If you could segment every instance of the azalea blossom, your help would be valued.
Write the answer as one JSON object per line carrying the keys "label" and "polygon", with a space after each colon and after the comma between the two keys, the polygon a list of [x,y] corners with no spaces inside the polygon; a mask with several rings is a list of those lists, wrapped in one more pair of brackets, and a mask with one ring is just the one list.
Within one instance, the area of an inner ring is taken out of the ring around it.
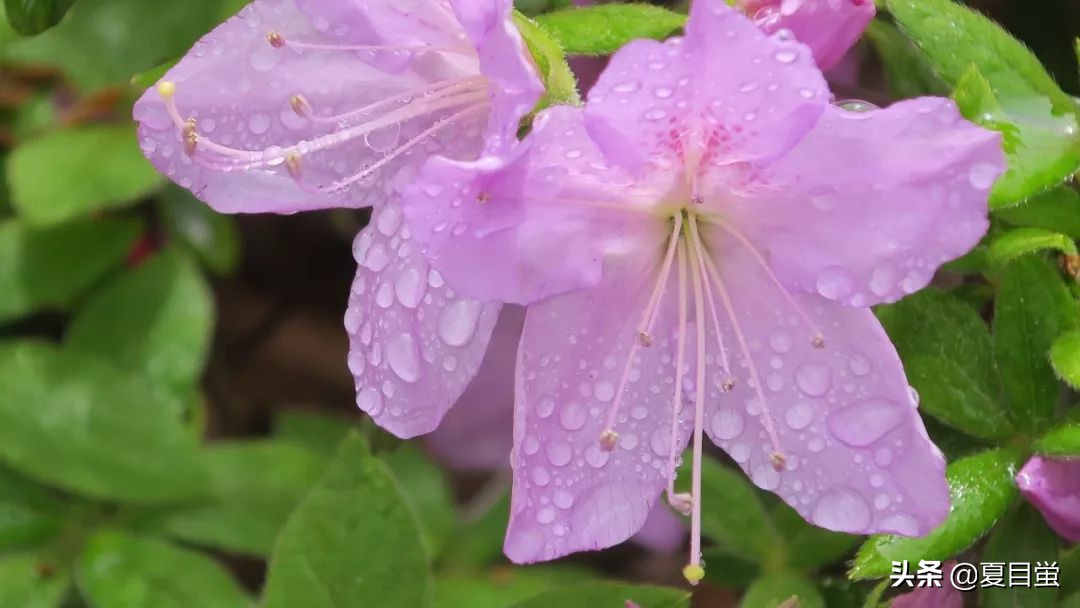
{"label": "azalea blossom", "polygon": [[1018,474],[1016,480],[1023,496],[1042,513],[1048,525],[1064,538],[1071,542],[1080,542],[1080,459],[1072,458],[1057,459],[1034,455],[1025,465]]}
{"label": "azalea blossom", "polygon": [[769,33],[788,31],[799,40],[810,47],[821,70],[828,70],[838,64],[848,51],[858,40],[876,14],[875,0],[739,0],[738,5]]}
{"label": "azalea blossom", "polygon": [[[517,360],[512,511],[504,550],[515,563],[543,560],[620,543],[640,528],[660,494],[692,519],[688,580],[702,579],[700,465],[705,433],[737,462],[758,486],[775,492],[810,521],[825,528],[854,533],[925,534],[941,522],[950,508],[943,457],[927,436],[896,352],[868,305],[894,301],[927,285],[939,265],[971,249],[986,231],[988,191],[1005,166],[999,136],[965,121],[949,99],[924,98],[869,112],[851,112],[830,104],[828,88],[807,47],[785,35],[769,36],[721,0],[699,0],[692,5],[685,37],[659,42],[635,41],[617,53],[582,108],[557,107],[540,113],[529,136],[513,155],[468,162],[432,159],[405,198],[408,225],[448,284],[476,299],[530,304]],[[689,493],[676,490],[675,467],[692,436],[694,465]]]}
{"label": "azalea blossom", "polygon": [[157,169],[219,211],[287,213],[333,207],[375,207],[372,223],[357,236],[353,250],[359,266],[344,322],[352,340],[348,364],[355,376],[359,406],[389,431],[406,438],[432,430],[475,374],[501,307],[458,297],[418,253],[401,221],[400,191],[433,154],[461,160],[497,153],[515,143],[520,119],[533,108],[544,88],[512,19],[511,0],[372,0],[361,2],[333,0],[257,0],[201,40],[134,108],[142,149]]}

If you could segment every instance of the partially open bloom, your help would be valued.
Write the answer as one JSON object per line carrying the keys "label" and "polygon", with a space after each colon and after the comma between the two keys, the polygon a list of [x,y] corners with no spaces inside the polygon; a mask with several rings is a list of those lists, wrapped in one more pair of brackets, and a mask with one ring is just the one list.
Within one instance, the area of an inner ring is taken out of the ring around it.
{"label": "partially open bloom", "polygon": [[532,133],[513,156],[466,163],[433,159],[406,195],[406,219],[449,285],[479,299],[530,303],[518,356],[512,512],[505,551],[516,562],[529,562],[617,544],[637,531],[664,490],[671,504],[691,516],[692,540],[687,579],[700,581],[700,468],[695,465],[688,495],[675,490],[675,465],[692,435],[695,462],[700,460],[705,432],[740,464],[758,486],[775,492],[817,526],[853,533],[926,534],[950,509],[943,459],[926,435],[896,352],[868,306],[896,300],[927,285],[938,265],[969,250],[987,229],[987,194],[1005,164],[998,135],[966,122],[948,99],[919,99],[860,114],[832,106],[824,80],[805,46],[786,36],[768,36],[721,0],[697,0],[684,36],[664,43],[636,41],[617,53],[583,108],[553,108],[538,116]]}
{"label": "partially open bloom", "polygon": [[790,32],[799,40],[810,47],[821,70],[827,70],[835,66],[855,43],[874,17],[876,9],[874,0],[739,0],[739,6],[756,20],[759,25],[770,34],[786,30]]}
{"label": "partially open bloom", "polygon": [[513,21],[511,0],[372,0],[361,2],[334,0],[257,0],[207,36],[134,105],[142,149],[159,170],[221,212],[287,212],[333,207],[377,207],[371,225],[358,235],[354,249],[359,266],[345,321],[353,343],[348,365],[356,377],[359,405],[384,427],[403,437],[432,431],[477,370],[500,307],[457,297],[418,253],[401,221],[400,193],[424,160],[434,155],[473,160],[482,153],[495,154],[515,143],[519,122],[541,96],[542,85]]}
{"label": "partially open bloom", "polygon": [[1035,456],[1026,463],[1017,476],[1017,483],[1023,496],[1042,513],[1048,525],[1064,538],[1072,542],[1080,542],[1080,459],[1058,459],[1039,456]]}

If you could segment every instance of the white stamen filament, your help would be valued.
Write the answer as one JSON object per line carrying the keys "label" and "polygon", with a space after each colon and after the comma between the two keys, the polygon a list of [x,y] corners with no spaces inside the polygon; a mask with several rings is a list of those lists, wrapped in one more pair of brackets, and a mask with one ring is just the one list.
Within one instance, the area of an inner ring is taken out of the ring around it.
{"label": "white stamen filament", "polygon": [[[697,333],[697,364],[695,384],[695,404],[693,442],[692,496],[690,566],[686,572],[703,572],[700,562],[701,554],[701,463],[703,451],[703,435],[706,357],[705,352],[706,344],[703,287],[703,276],[700,259],[704,252],[696,231],[696,221],[692,216],[690,220],[694,244],[694,248],[688,248],[691,264],[697,267],[693,273],[693,282],[695,306],[695,322]],[[694,576],[687,577],[692,584],[698,584]]]}
{"label": "white stamen filament", "polygon": [[667,497],[670,505],[685,514],[689,504],[685,495],[676,494],[674,488],[677,467],[676,466],[678,446],[678,425],[682,404],[682,383],[685,360],[685,353],[687,329],[687,254],[684,239],[678,239],[678,280],[679,284],[678,305],[678,332],[676,341],[677,353],[672,402],[672,412],[670,432]]}
{"label": "white stamen filament", "polygon": [[445,97],[453,93],[486,91],[484,79],[480,77],[444,80],[425,87],[404,92],[372,103],[361,108],[344,113],[331,116],[321,116],[314,114],[307,117],[317,124],[335,124],[343,127],[349,122],[359,116],[374,112],[395,104],[413,102],[416,98],[433,97]]}
{"label": "white stamen filament", "polygon": [[683,214],[675,215],[673,231],[665,255],[660,278],[654,288],[638,329],[638,335],[641,342],[647,346],[652,344],[651,332],[656,318],[656,314],[667,283],[675,256],[677,244],[681,240],[683,224]]}

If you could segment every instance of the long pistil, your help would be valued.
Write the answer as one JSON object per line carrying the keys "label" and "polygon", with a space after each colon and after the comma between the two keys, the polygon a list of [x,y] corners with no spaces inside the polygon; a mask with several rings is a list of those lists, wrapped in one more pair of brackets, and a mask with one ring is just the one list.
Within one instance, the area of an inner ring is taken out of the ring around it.
{"label": "long pistil", "polygon": [[688,247],[691,267],[694,267],[693,280],[695,314],[697,362],[695,385],[695,403],[693,441],[691,536],[690,561],[684,569],[684,574],[690,583],[696,585],[704,577],[704,570],[701,564],[701,462],[703,451],[703,435],[706,357],[706,337],[703,290],[703,266],[700,261],[703,251],[695,230],[695,220],[691,218],[691,229],[694,236],[694,247]]}
{"label": "long pistil", "polygon": [[693,496],[676,493],[674,487],[678,446],[678,431],[679,417],[682,407],[682,383],[685,364],[685,356],[687,332],[687,274],[688,268],[687,253],[684,239],[679,239],[678,244],[678,281],[679,285],[678,304],[678,331],[676,343],[677,356],[672,399],[670,436],[669,441],[668,481],[667,494],[669,504],[677,510],[685,514],[690,514],[693,503]]}

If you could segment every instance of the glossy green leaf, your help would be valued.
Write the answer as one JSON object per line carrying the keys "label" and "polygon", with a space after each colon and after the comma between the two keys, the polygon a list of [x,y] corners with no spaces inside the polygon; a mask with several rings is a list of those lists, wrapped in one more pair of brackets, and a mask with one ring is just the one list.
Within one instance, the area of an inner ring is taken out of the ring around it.
{"label": "glossy green leaf", "polygon": [[1018,494],[1014,479],[1020,456],[1011,450],[1002,449],[985,452],[951,463],[947,469],[952,505],[951,510],[944,523],[924,537],[914,538],[886,535],[873,535],[860,549],[849,574],[854,579],[880,578],[890,575],[892,561],[945,560],[970,547],[987,533],[1006,512]]}
{"label": "glossy green leaf", "polygon": [[250,608],[251,600],[239,585],[223,567],[208,556],[170,544],[162,540],[135,536],[120,532],[104,531],[93,536],[84,548],[78,567],[79,588],[92,605],[105,608]]}
{"label": "glossy green leaf", "polygon": [[231,275],[238,267],[240,251],[239,234],[234,217],[218,213],[177,186],[169,186],[164,192],[160,202],[161,217],[168,233],[177,243],[194,254],[200,262],[215,273],[221,275]]}
{"label": "glossy green leaf", "polygon": [[102,499],[144,503],[158,503],[190,498],[205,492],[205,471],[194,439],[178,418],[179,404],[167,401],[136,377],[122,373],[96,357],[35,342],[0,343],[0,460],[27,476],[78,493]]}
{"label": "glossy green leaf", "polygon": [[157,387],[165,387],[180,395],[190,393],[202,373],[208,354],[214,311],[210,290],[198,268],[177,251],[166,250],[97,291],[81,309],[69,328],[66,342],[69,346],[97,355],[121,368],[140,372]]}
{"label": "glossy green leaf", "polygon": [[32,546],[57,535],[63,526],[67,509],[63,498],[60,494],[33,482],[4,467],[0,467],[0,553],[14,549]]}
{"label": "glossy green leaf", "polygon": [[1047,261],[1037,256],[1026,256],[1008,265],[1001,274],[995,308],[993,335],[996,358],[1010,403],[1013,420],[1017,427],[1026,430],[1042,430],[1051,421],[1061,388],[1050,362],[1050,348],[1061,331],[1076,326],[1077,309],[1058,270]]}
{"label": "glossy green leaf", "polygon": [[235,552],[262,556],[270,554],[275,540],[291,514],[324,471],[326,459],[303,448],[283,441],[266,440],[261,441],[216,443],[207,448],[205,453],[210,479],[210,500],[173,510],[166,515],[162,524],[168,534],[182,540]]}
{"label": "glossy green leaf", "polygon": [[440,469],[426,457],[416,445],[411,443],[403,443],[394,451],[381,457],[402,489],[404,497],[412,506],[418,515],[424,534],[425,544],[433,558],[439,555],[453,533],[456,523],[455,510],[449,487]]}
{"label": "glossy green leaf", "polygon": [[798,606],[802,608],[825,608],[825,602],[820,592],[812,582],[801,575],[790,573],[777,573],[768,575],[757,580],[747,591],[740,604],[740,608],[777,608],[781,606]]}
{"label": "glossy green leaf", "polygon": [[907,298],[896,304],[878,307],[878,315],[903,360],[910,381],[921,396],[920,410],[957,429],[978,437],[989,439],[1007,437],[1013,430],[1001,399],[1002,389],[993,355],[992,341],[985,323],[974,309],[954,297],[929,289]]}
{"label": "glossy green leaf", "polygon": [[544,592],[529,599],[513,605],[513,608],[550,608],[554,606],[561,608],[597,608],[601,606],[613,606],[621,608],[630,600],[642,608],[689,608],[690,593],[681,589],[600,582],[566,586],[560,589]]}
{"label": "glossy green leaf", "polygon": [[675,33],[684,26],[687,17],[660,7],[642,3],[610,4],[568,9],[541,15],[535,18],[559,43],[568,54],[589,55],[604,55],[613,53],[629,42],[636,39],[663,39]]}
{"label": "glossy green leaf", "polygon": [[567,585],[581,583],[592,577],[589,571],[563,566],[540,566],[534,565],[527,568],[511,567],[501,567],[480,575],[470,576],[451,576],[439,577],[436,581],[434,608],[505,608],[544,592]]}
{"label": "glossy green leaf", "polygon": [[[767,514],[753,487],[743,473],[724,466],[712,458],[704,458],[700,461],[702,472],[702,530],[705,535],[725,548],[760,564],[772,561],[783,552],[783,539]],[[683,459],[683,469],[677,478],[681,481],[691,479],[690,463],[693,459],[688,457]]]}
{"label": "glossy green leaf", "polygon": [[29,223],[37,225],[53,225],[105,209],[128,205],[147,195],[161,184],[163,179],[152,167],[140,150],[133,126],[117,125],[57,131],[19,145],[12,153],[7,164],[7,174],[11,189],[12,203],[21,217]]}
{"label": "glossy green leaf", "polygon": [[[1021,502],[1016,510],[1001,521],[992,534],[980,558],[980,562],[1012,563],[1023,562],[1033,566],[1039,562],[1048,563],[1056,562],[1059,554],[1059,543],[1057,535],[1048,527],[1040,513],[1033,507]],[[980,590],[981,608],[1053,608],[1059,590],[1055,587],[1035,588],[1018,585],[1005,588],[984,588]]]}
{"label": "glossy green leaf", "polygon": [[988,248],[987,255],[989,263],[995,266],[1003,266],[1024,255],[1046,250],[1051,250],[1069,254],[1076,255],[1077,251],[1076,245],[1071,237],[1060,233],[1036,228],[1019,228],[1004,233],[994,240]]}
{"label": "glossy green leaf", "polygon": [[1047,432],[1035,443],[1034,448],[1040,454],[1059,456],[1080,456],[1080,422],[1068,422]]}
{"label": "glossy green leaf", "polygon": [[427,606],[431,603],[432,585],[420,528],[413,512],[384,464],[372,456],[356,434],[351,434],[343,443],[329,469],[293,515],[279,537],[272,556],[263,603],[264,608],[365,608],[373,606]]}
{"label": "glossy green leaf", "polygon": [[0,606],[15,608],[59,608],[70,586],[70,577],[65,573],[43,574],[40,560],[32,556],[0,556]]}
{"label": "glossy green leaf", "polygon": [[1080,239],[1080,194],[1068,186],[1061,186],[1031,199],[1019,205],[996,209],[994,216],[1018,227],[1037,228],[1067,235],[1073,239]]}
{"label": "glossy green leaf", "polygon": [[1052,365],[1058,376],[1074,388],[1080,389],[1080,331],[1070,331],[1059,336],[1054,342],[1050,353]]}
{"label": "glossy green leaf", "polygon": [[947,95],[948,88],[934,72],[925,55],[892,24],[881,19],[875,19],[866,30],[865,36],[873,45],[882,62],[891,92],[896,98],[907,98],[928,95]]}
{"label": "glossy green leaf", "polygon": [[222,0],[186,0],[182,2],[156,2],[144,0],[79,0],[62,23],[39,36],[15,42],[3,50],[3,56],[10,61],[59,66],[79,88],[87,90],[127,82],[131,76],[181,56],[219,21]]}
{"label": "glossy green leaf", "polygon": [[75,2],[75,0],[4,0],[4,6],[7,18],[13,29],[23,35],[36,35],[54,26],[60,21]]}
{"label": "glossy green leaf", "polygon": [[104,219],[100,220],[81,220],[49,228],[31,228],[16,220],[0,221],[0,322],[18,318],[39,309],[60,307],[66,304],[122,261],[137,237],[140,229],[138,222],[127,220]]}
{"label": "glossy green leaf", "polygon": [[568,64],[564,50],[546,29],[535,21],[515,11],[514,20],[521,33],[538,69],[545,86],[545,92],[537,107],[539,109],[554,105],[580,105],[580,95],[577,89],[577,80]]}

